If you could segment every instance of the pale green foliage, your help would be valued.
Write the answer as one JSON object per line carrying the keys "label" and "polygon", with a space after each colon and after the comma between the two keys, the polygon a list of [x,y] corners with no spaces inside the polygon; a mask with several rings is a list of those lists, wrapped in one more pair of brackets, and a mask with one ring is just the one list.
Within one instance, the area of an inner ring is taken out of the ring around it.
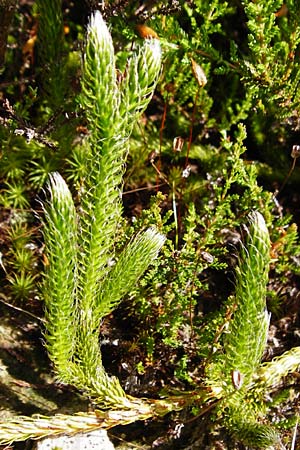
{"label": "pale green foliage", "polygon": [[51,201],[45,206],[45,219],[47,224],[44,228],[44,235],[48,261],[46,269],[46,276],[43,289],[46,309],[47,330],[45,337],[49,355],[62,379],[68,378],[69,362],[73,355],[75,345],[74,341],[76,325],[74,321],[76,294],[77,268],[77,244],[76,240],[77,228],[76,212],[71,194],[66,184],[59,174],[55,173],[50,178]]}
{"label": "pale green foliage", "polygon": [[217,395],[228,394],[236,389],[232,380],[233,373],[239,374],[241,385],[237,388],[244,390],[249,388],[252,378],[260,363],[265,346],[269,322],[269,316],[266,310],[266,285],[268,280],[270,243],[269,234],[264,219],[260,213],[256,212],[250,216],[250,226],[247,232],[246,243],[242,246],[238,266],[236,270],[236,293],[233,305],[233,316],[228,325],[223,342],[223,348],[216,352],[215,357],[218,361],[208,366],[207,373],[209,381]]}
{"label": "pale green foliage", "polygon": [[274,358],[272,361],[264,363],[259,369],[256,374],[253,383],[255,383],[256,389],[260,389],[264,390],[267,388],[271,388],[279,385],[282,380],[289,374],[298,370],[300,365],[300,347],[295,347],[287,351],[278,357]]}
{"label": "pale green foliage", "polygon": [[[272,376],[272,382],[278,383],[281,378],[296,368],[300,361],[298,349],[283,356],[280,362],[283,369],[279,369],[274,366],[275,362],[259,368],[267,330],[267,318],[265,314],[265,300],[267,277],[269,262],[269,235],[263,218],[260,213],[255,212],[251,214],[245,244],[242,248],[236,275],[236,297],[237,309],[223,338],[224,351],[220,350],[216,362],[211,363],[207,371],[204,390],[195,388],[193,392],[154,401],[146,401],[126,396],[117,379],[107,375],[101,363],[101,355],[94,342],[97,330],[90,329],[90,343],[81,339],[82,323],[78,322],[78,333],[75,337],[77,348],[76,356],[68,362],[71,373],[70,381],[76,386],[93,397],[100,406],[109,411],[100,411],[95,414],[101,419],[97,426],[106,427],[123,424],[153,416],[164,415],[173,410],[178,410],[191,405],[206,409],[211,400],[219,400],[216,405],[216,412],[232,435],[244,444],[263,449],[281,444],[277,433],[264,419],[265,408],[259,406],[263,402],[264,386],[264,376],[268,376],[268,370],[277,370],[277,377]],[[3,426],[4,435],[1,442],[7,442],[65,431],[86,429],[90,426],[94,427],[94,417],[83,416],[82,426],[78,425],[75,417],[65,417],[65,424],[61,422],[62,415],[52,418],[15,418]],[[152,229],[138,236],[121,255],[114,269],[110,269],[107,285],[104,289],[107,293],[112,289],[112,298],[105,297],[114,304],[114,299],[127,290],[122,283],[119,290],[114,288],[113,280],[120,282],[120,273],[122,264],[125,278],[127,271],[126,262],[130,267],[133,258],[137,264],[144,254],[145,260],[155,256],[164,239]],[[53,175],[51,183],[52,200],[47,207],[48,223],[59,223],[60,213],[73,208],[70,195],[62,178],[58,175]],[[52,201],[59,213],[54,218],[51,210]],[[94,310],[85,311],[87,319],[98,311]],[[51,357],[53,342],[47,337]],[[50,252],[58,244],[50,241]],[[86,353],[84,363],[78,358]],[[240,346],[238,340],[242,341],[244,345]],[[233,377],[234,372],[240,376]],[[258,328],[260,321],[263,326]],[[249,329],[253,326],[253,332]]]}
{"label": "pale green foliage", "polygon": [[241,409],[237,413],[237,421],[232,421],[231,426],[233,430],[234,430],[232,434],[240,441],[242,441],[244,445],[254,447],[260,449],[269,449],[278,448],[273,446],[281,445],[280,439],[274,428],[268,425],[258,423],[245,420],[245,409]]}
{"label": "pale green foliage", "polygon": [[250,215],[250,226],[247,232],[247,238],[245,246],[242,246],[238,267],[236,271],[236,288],[235,301],[237,306],[232,319],[229,323],[228,333],[224,337],[225,364],[222,371],[231,387],[232,391],[232,382],[230,378],[231,373],[235,370],[239,371],[244,379],[243,381],[247,386],[250,382],[255,371],[260,363],[265,348],[269,323],[269,315],[266,309],[266,287],[268,278],[270,255],[270,243],[269,234],[266,225],[262,216],[257,212]]}
{"label": "pale green foliage", "polygon": [[245,244],[241,248],[236,274],[236,292],[233,307],[233,315],[223,336],[223,345],[213,357],[217,361],[207,366],[207,382],[213,390],[216,396],[223,399],[219,408],[223,415],[226,425],[231,432],[247,445],[255,445],[262,449],[279,441],[277,433],[267,425],[257,424],[259,406],[255,399],[258,393],[254,385],[252,396],[249,392],[261,362],[266,343],[269,324],[269,315],[266,309],[266,289],[270,260],[270,242],[269,233],[262,215],[256,211],[249,216],[250,225],[246,232]]}
{"label": "pale green foliage", "polygon": [[[119,304],[158,253],[165,238],[152,227],[138,232],[123,251],[115,250],[116,238],[120,232],[122,211],[121,198],[125,162],[128,150],[128,138],[136,121],[148,104],[160,71],[160,48],[157,40],[148,40],[130,54],[123,73],[117,70],[112,38],[100,15],[96,13],[90,21],[83,63],[80,104],[85,113],[89,133],[84,143],[78,142],[72,158],[66,145],[64,157],[74,166],[66,170],[80,186],[76,212],[70,191],[60,174],[52,173],[49,184],[50,200],[45,205],[45,223],[44,232],[47,254],[44,293],[46,308],[46,345],[59,379],[72,384],[93,398],[102,408],[123,410],[112,411],[113,425],[141,419],[191,405],[205,409],[209,400],[218,400],[216,414],[235,437],[246,445],[264,448],[278,443],[278,436],[265,420],[264,394],[299,366],[300,356],[298,347],[267,364],[259,365],[265,345],[268,323],[265,301],[270,244],[267,230],[259,213],[254,213],[241,251],[236,274],[236,297],[227,303],[233,315],[225,320],[221,314],[202,331],[212,350],[206,372],[198,389],[176,400],[170,398],[153,404],[126,396],[117,378],[107,376],[102,364],[98,335],[102,318]],[[254,121],[259,108],[265,112],[271,104],[275,117],[287,117],[298,105],[299,64],[293,59],[300,37],[296,2],[287,1],[288,15],[278,19],[274,14],[281,5],[279,0],[262,2],[242,1],[242,7],[247,16],[248,40],[225,31],[237,7],[220,0],[180,2],[189,22],[183,29],[175,17],[167,17],[160,31],[166,33],[165,45],[170,43],[161,95],[167,102],[169,119],[176,134],[186,135],[190,120],[189,109],[198,87],[190,69],[190,55],[202,65],[209,82],[199,95],[197,105],[202,131],[193,143],[189,158],[205,163],[203,171],[210,176],[202,180],[198,171],[183,187],[180,166],[169,172],[179,176],[173,197],[184,195],[190,204],[192,191],[203,209],[192,203],[186,218],[183,250],[166,245],[163,257],[143,281],[151,296],[144,296],[144,315],[151,314],[151,303],[162,308],[157,323],[166,342],[178,346],[178,332],[191,316],[208,284],[201,276],[206,269],[224,268],[217,258],[225,251],[222,233],[225,227],[234,231],[251,208],[263,210],[267,224],[271,225],[271,196],[257,184],[257,171],[254,164],[245,164],[241,156],[245,151],[246,126],[238,125],[235,141],[230,134],[230,128],[255,113]],[[44,66],[43,88],[46,93],[46,108],[54,110],[64,104],[66,88],[63,25],[60,1],[36,1],[41,16],[38,34],[40,67]],[[29,206],[21,178],[25,173],[25,161],[35,166],[29,178],[34,186],[41,186],[47,173],[57,170],[58,153],[48,150],[40,156],[31,143],[23,153],[11,151],[0,162],[10,175],[4,189],[6,203],[20,207]],[[26,419],[11,422],[27,437],[50,433],[55,421],[31,419],[32,427],[26,436]],[[152,130],[143,140],[139,134],[135,145],[145,154],[145,147],[172,146],[161,142]],[[58,433],[84,427],[84,421],[62,418],[66,422],[57,424]],[[202,144],[202,139],[211,129],[223,136],[218,147]],[[13,284],[19,290],[32,287],[34,280],[22,278],[22,274]],[[180,362],[189,382],[189,354],[185,353]],[[106,426],[109,414],[101,422],[93,417],[87,426]],[[226,42],[227,51],[214,45],[215,36]],[[296,231],[291,230],[290,245],[294,246]],[[158,215],[146,227],[154,223],[161,229]],[[280,262],[284,271],[290,264],[288,259]],[[204,382],[211,388],[202,392]],[[196,343],[195,322],[192,336]],[[256,140],[261,131],[257,125]],[[2,432],[10,432],[1,424]],[[221,73],[228,78],[218,78]],[[286,243],[288,256],[291,251]]]}
{"label": "pale green foliage", "polygon": [[[83,74],[81,102],[86,111],[87,118],[91,131],[87,147],[88,154],[87,158],[84,191],[82,198],[82,236],[85,256],[90,262],[83,264],[84,270],[80,275],[82,279],[82,297],[84,302],[90,303],[94,301],[97,283],[105,275],[108,258],[113,256],[111,252],[118,223],[120,219],[122,210],[121,205],[120,190],[128,147],[127,140],[134,122],[135,117],[144,110],[149,100],[149,95],[155,85],[160,69],[160,51],[158,42],[147,42],[137,55],[133,55],[129,62],[129,66],[135,75],[135,84],[122,86],[117,83],[114,53],[111,37],[104,23],[100,13],[96,13],[89,27]],[[132,114],[123,115],[127,107]],[[131,70],[124,77],[131,77]],[[148,84],[144,81],[147,77]],[[141,79],[142,85],[138,86]]]}
{"label": "pale green foliage", "polygon": [[[121,299],[126,294],[130,291],[131,286],[133,286],[135,282],[145,271],[148,265],[148,259],[153,260],[156,258],[157,248],[160,248],[164,242],[164,238],[162,235],[158,234],[154,227],[149,229],[143,233],[139,233],[135,239],[129,243],[127,247],[111,270],[109,275],[104,282],[101,289],[99,303],[100,314],[103,315],[109,313]],[[124,268],[126,268],[126,279],[124,276]]]}
{"label": "pale green foliage", "polygon": [[[117,305],[155,258],[164,242],[164,237],[153,228],[140,232],[119,255],[115,255],[114,244],[122,211],[120,197],[122,180],[127,151],[126,141],[130,133],[133,122],[146,107],[160,72],[160,52],[158,42],[148,42],[131,58],[129,66],[134,68],[135,84],[122,86],[117,83],[114,50],[110,34],[100,14],[96,13],[92,17],[88,30],[86,49],[83,68],[81,103],[85,110],[90,129],[90,136],[85,144],[87,150],[84,183],[81,187],[80,206],[77,214],[70,191],[58,172],[51,175],[49,187],[51,197],[45,208],[45,219],[44,234],[48,261],[43,291],[46,305],[46,344],[58,378],[65,382],[71,383],[94,398],[104,407],[127,407],[129,402],[117,379],[108,377],[102,365],[98,336],[101,319]],[[126,108],[130,111],[129,115],[121,118]]]}

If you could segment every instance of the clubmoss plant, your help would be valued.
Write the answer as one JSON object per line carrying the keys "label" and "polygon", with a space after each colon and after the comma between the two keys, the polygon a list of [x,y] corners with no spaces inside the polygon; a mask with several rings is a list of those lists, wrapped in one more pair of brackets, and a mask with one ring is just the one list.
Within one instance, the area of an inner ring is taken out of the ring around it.
{"label": "clubmoss plant", "polygon": [[269,314],[266,309],[266,287],[268,279],[270,255],[270,245],[269,234],[263,217],[257,213],[253,213],[250,217],[250,229],[247,233],[247,243],[241,248],[239,263],[236,273],[236,288],[235,299],[236,309],[224,338],[223,351],[226,357],[225,364],[222,357],[222,366],[217,368],[220,372],[218,378],[220,385],[220,389],[229,393],[236,389],[232,381],[232,373],[239,372],[242,384],[248,387],[261,360],[266,344],[269,321]]}
{"label": "clubmoss plant", "polygon": [[[278,433],[264,418],[267,411],[264,398],[265,389],[269,387],[268,371],[276,370],[276,375],[272,374],[272,386],[300,365],[299,349],[295,348],[281,357],[281,370],[276,361],[264,365],[260,364],[265,342],[268,324],[268,315],[265,311],[266,284],[269,264],[269,235],[263,217],[256,211],[250,216],[250,224],[245,244],[242,248],[236,275],[236,311],[228,328],[222,337],[223,345],[218,347],[213,356],[213,360],[207,368],[205,383],[190,392],[168,397],[163,400],[142,400],[126,395],[117,380],[107,376],[101,362],[100,348],[86,348],[86,353],[96,355],[97,359],[89,369],[85,366],[77,355],[82,355],[83,351],[76,353],[76,346],[82,342],[79,334],[74,335],[72,323],[76,322],[80,333],[81,324],[76,315],[77,303],[72,305],[73,315],[68,310],[65,324],[61,321],[61,326],[67,325],[70,331],[63,330],[64,338],[69,339],[65,354],[63,350],[55,346],[53,340],[57,316],[61,314],[59,299],[52,295],[53,309],[48,305],[48,333],[46,337],[50,356],[55,363],[58,376],[67,376],[76,386],[93,395],[98,409],[93,413],[82,413],[74,416],[60,415],[52,417],[16,417],[1,423],[0,439],[1,443],[65,432],[87,431],[98,427],[107,428],[121,424],[127,424],[133,421],[166,414],[171,411],[194,405],[200,413],[215,405],[216,415],[237,440],[260,449],[281,445]],[[70,195],[62,178],[58,175],[53,175],[51,183],[52,200],[49,207],[53,204],[60,213],[47,221],[60,222],[68,204],[74,212]],[[144,243],[136,241],[132,243],[134,255],[143,248],[147,259],[156,252],[163,242],[151,229],[151,250],[145,248],[147,230],[140,238]],[[65,284],[66,295],[75,288],[69,276]],[[160,241],[153,250],[153,238]],[[95,330],[91,330],[90,336],[92,340]],[[65,366],[60,364],[61,358],[66,362]],[[57,241],[49,246],[58,247]],[[239,345],[239,340],[243,340],[244,346]],[[67,272],[73,272],[67,266]]]}
{"label": "clubmoss plant", "polygon": [[51,200],[45,207],[45,240],[49,262],[44,288],[46,304],[47,328],[46,336],[48,352],[54,364],[59,379],[83,389],[105,406],[116,407],[127,401],[125,395],[116,379],[107,376],[102,366],[98,337],[98,332],[103,316],[116,306],[156,256],[165,239],[153,228],[141,232],[131,241],[120,255],[115,255],[114,244],[122,212],[120,195],[127,151],[127,141],[134,122],[147,105],[160,72],[160,49],[157,41],[150,41],[129,59],[126,76],[131,82],[117,83],[114,51],[111,36],[100,14],[95,12],[89,26],[83,68],[81,103],[86,113],[90,134],[86,142],[86,167],[80,197],[80,209],[77,214],[69,189],[60,175],[56,173],[51,176],[50,184]]}
{"label": "clubmoss plant", "polygon": [[236,272],[236,292],[234,301],[233,316],[224,335],[222,348],[214,352],[213,359],[220,359],[216,363],[208,365],[207,372],[208,378],[213,390],[217,396],[221,395],[224,399],[222,403],[226,407],[224,417],[229,429],[247,445],[255,443],[259,448],[276,443],[279,439],[274,430],[267,426],[258,424],[255,428],[255,419],[257,404],[254,399],[246,401],[251,383],[261,361],[266,344],[270,316],[266,309],[266,287],[268,279],[270,256],[270,245],[269,234],[263,216],[256,212],[250,215],[250,225],[247,235],[245,245],[241,248],[238,266]]}
{"label": "clubmoss plant", "polygon": [[[231,313],[223,327],[224,317],[220,314],[210,327],[210,353],[198,351],[205,356],[203,377],[193,381],[193,390],[156,400],[135,398],[125,393],[118,379],[107,374],[103,365],[99,342],[99,331],[103,318],[117,306],[127,294],[134,292],[136,282],[155,259],[164,242],[163,229],[173,229],[158,219],[137,230],[123,248],[116,246],[118,235],[122,233],[122,194],[125,166],[129,145],[128,140],[134,126],[147,105],[158,80],[161,62],[160,46],[157,39],[149,39],[132,51],[122,70],[118,72],[112,38],[100,14],[95,12],[90,21],[83,60],[81,90],[79,100],[87,125],[86,137],[77,144],[73,164],[80,163],[80,175],[77,179],[72,172],[72,154],[67,157],[70,163],[69,180],[75,180],[80,189],[75,198],[61,175],[52,167],[48,185],[48,200],[44,204],[43,226],[46,251],[43,295],[45,302],[45,337],[46,345],[57,379],[73,385],[93,401],[96,412],[48,417],[17,417],[0,423],[0,443],[53,434],[110,427],[158,416],[190,407],[201,415],[214,408],[213,418],[245,445],[262,448],[281,445],[278,435],[267,419],[269,406],[265,395],[288,374],[298,368],[300,361],[299,348],[292,349],[277,360],[261,365],[268,327],[269,316],[266,310],[266,287],[270,262],[270,238],[264,219],[258,212],[252,213],[236,271],[236,295],[228,299],[226,305]],[[258,209],[262,190],[258,187],[255,166],[242,163],[246,134],[244,126],[238,125],[235,143],[222,128],[221,148],[228,156],[213,162],[219,181],[209,174],[206,180],[195,185],[200,193],[207,191],[203,200],[203,215],[199,217],[195,207],[189,207],[181,261],[176,264],[180,254],[176,246],[168,246],[158,267],[163,269],[153,300],[161,306],[161,288],[171,271],[180,270],[172,286],[177,294],[167,287],[166,299],[170,303],[161,323],[171,325],[169,335],[164,336],[173,346],[183,321],[176,321],[175,315],[169,319],[173,304],[185,296],[181,306],[182,318],[196,306],[198,292],[205,283],[199,275],[215,257],[213,268],[217,268],[222,242],[220,235],[226,224],[234,230],[251,209]],[[195,2],[195,7],[184,6],[192,30],[200,30],[193,38],[191,51],[233,71],[233,78],[237,80],[243,68],[245,87],[257,80],[247,64],[240,64],[236,52],[234,64],[222,62],[221,52],[212,50],[210,37],[221,32],[221,21],[234,12],[226,3],[216,0],[203,8],[205,19],[201,31],[195,17],[201,13],[202,2]],[[223,108],[234,105],[222,121],[224,128],[246,116],[257,98],[262,99],[271,92],[271,99],[277,105],[276,86],[255,84],[241,103],[233,94]],[[51,53],[45,70],[51,69],[51,61],[60,61],[63,42],[60,2],[52,2],[47,34],[56,20],[57,53]],[[191,74],[188,87],[184,77],[177,80],[182,86],[182,97],[176,96],[169,116],[171,121],[179,104],[184,112],[198,88]],[[210,83],[210,66],[208,62],[205,68],[209,83],[198,100],[205,113],[203,134],[211,126],[217,127],[217,120],[207,121],[212,101],[206,96]],[[265,16],[277,8],[278,3],[271,0],[261,10],[263,17],[261,21],[268,31],[277,19],[266,20]],[[175,19],[171,18],[173,25],[183,38],[184,62],[190,65],[189,40]],[[256,39],[251,51],[263,59],[264,40]],[[268,202],[265,213],[268,226],[272,224],[270,199],[263,197],[261,211]],[[258,13],[259,4],[243,2],[249,18]],[[48,100],[52,113],[65,96],[58,85],[55,103]],[[174,74],[182,62],[181,48],[175,46],[176,62],[169,72]],[[181,114],[175,125],[181,132],[189,122],[189,115]],[[44,163],[51,159],[49,170],[56,153],[48,145],[46,153],[41,152]],[[249,24],[249,43],[259,32]],[[180,367],[187,374],[188,359],[184,354]],[[38,2],[41,13],[47,15],[46,3]],[[42,173],[37,170],[31,174],[39,182]],[[181,187],[173,189],[175,205]],[[23,256],[19,254],[19,264],[28,264]],[[156,278],[149,272],[145,282]],[[197,158],[197,147],[189,153]],[[55,72],[49,82],[56,84]],[[172,173],[181,175],[181,171],[176,167]],[[239,109],[240,115],[235,117],[234,111]],[[241,217],[234,216],[238,208]],[[202,41],[204,50],[198,47]]]}

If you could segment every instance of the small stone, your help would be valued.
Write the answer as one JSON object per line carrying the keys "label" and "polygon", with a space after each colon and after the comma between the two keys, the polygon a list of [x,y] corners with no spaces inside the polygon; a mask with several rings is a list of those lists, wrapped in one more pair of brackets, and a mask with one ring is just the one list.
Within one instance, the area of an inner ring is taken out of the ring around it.
{"label": "small stone", "polygon": [[111,441],[109,439],[106,430],[99,429],[94,431],[86,433],[79,433],[71,436],[67,435],[61,435],[57,437],[51,437],[42,439],[36,442],[33,448],[35,450],[114,450],[115,448]]}

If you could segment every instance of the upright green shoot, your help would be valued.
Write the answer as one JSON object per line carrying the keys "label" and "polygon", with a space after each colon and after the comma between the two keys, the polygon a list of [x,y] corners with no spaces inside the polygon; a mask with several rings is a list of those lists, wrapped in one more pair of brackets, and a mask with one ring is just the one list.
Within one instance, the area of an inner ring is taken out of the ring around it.
{"label": "upright green shoot", "polygon": [[74,314],[76,309],[76,297],[78,262],[77,257],[78,249],[76,240],[77,232],[77,220],[75,208],[71,194],[65,182],[59,174],[55,173],[50,177],[50,201],[44,206],[46,226],[44,228],[44,236],[47,253],[46,275],[43,288],[46,311],[47,330],[45,336],[47,349],[50,357],[53,362],[60,379],[69,380],[70,363],[74,350],[76,326]]}
{"label": "upright green shoot", "polygon": [[[122,83],[118,83],[116,76],[115,58],[111,35],[99,12],[92,16],[89,26],[83,65],[82,88],[80,100],[85,112],[89,128],[89,135],[85,143],[86,159],[84,182],[80,194],[80,206],[76,212],[70,191],[59,173],[51,175],[49,187],[51,199],[45,206],[45,222],[44,231],[48,260],[44,288],[46,303],[46,336],[47,347],[58,377],[62,381],[71,383],[94,398],[105,407],[124,407],[128,401],[117,379],[108,377],[102,365],[98,336],[102,318],[118,304],[156,257],[164,241],[164,237],[153,228],[140,232],[119,255],[115,255],[114,246],[122,211],[121,197],[122,181],[128,149],[127,141],[134,123],[148,104],[160,72],[160,51],[158,42],[150,41],[131,56],[128,65],[129,69]],[[125,82],[126,77],[130,78],[130,83]]]}

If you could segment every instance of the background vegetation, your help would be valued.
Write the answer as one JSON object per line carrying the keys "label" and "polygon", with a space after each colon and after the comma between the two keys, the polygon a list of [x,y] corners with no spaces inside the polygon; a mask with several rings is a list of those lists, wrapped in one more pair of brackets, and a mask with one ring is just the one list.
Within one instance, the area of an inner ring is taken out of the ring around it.
{"label": "background vegetation", "polygon": [[[44,320],[47,297],[41,286],[51,262],[42,230],[42,204],[48,198],[44,191],[51,173],[59,172],[69,186],[76,207],[91,208],[83,201],[86,185],[90,193],[96,176],[97,152],[90,156],[106,133],[113,151],[126,158],[126,171],[119,169],[115,183],[122,185],[122,204],[116,203],[118,227],[113,230],[113,254],[118,260],[125,246],[140,231],[154,227],[167,238],[159,256],[141,278],[122,294],[123,299],[98,317],[91,326],[99,330],[103,366],[112,380],[116,375],[127,395],[156,398],[195,391],[209,379],[217,401],[204,410],[193,404],[163,420],[159,426],[149,425],[132,432],[135,440],[149,434],[149,442],[161,448],[184,448],[189,445],[199,448],[266,448],[257,426],[268,425],[282,437],[276,448],[292,448],[292,436],[297,423],[299,392],[299,356],[294,352],[293,361],[284,362],[285,370],[278,374],[276,359],[268,374],[270,381],[262,388],[263,374],[259,375],[261,395],[233,390],[248,354],[244,346],[241,350],[241,367],[229,366],[220,373],[219,353],[224,347],[237,348],[237,342],[229,340],[241,327],[249,336],[250,330],[244,326],[252,312],[246,311],[237,322],[238,288],[254,274],[243,265],[241,238],[246,246],[251,227],[247,218],[256,210],[264,216],[270,239],[270,250],[261,262],[254,261],[258,279],[266,267],[267,302],[260,305],[260,314],[266,306],[272,317],[262,360],[266,363],[299,345],[299,294],[300,250],[297,226],[299,219],[299,61],[299,7],[296,1],[221,1],[106,1],[102,6],[95,1],[39,1],[0,2],[2,29],[0,36],[0,106],[1,296],[3,314],[21,314],[22,322]],[[98,100],[103,109],[93,109],[94,99],[84,90],[92,86],[84,60],[87,26],[91,12],[99,8],[111,31],[117,70],[112,75],[123,88],[128,102],[121,107],[114,123],[105,121],[116,108],[111,92],[104,90]],[[135,105],[136,99],[130,92],[128,55],[134,54],[148,39],[159,40],[162,50],[162,69],[153,97],[145,112],[146,104]],[[223,377],[226,395],[236,400],[218,404],[216,380]],[[130,138],[123,149],[113,141],[115,135],[120,136],[119,122]],[[238,406],[245,401],[249,403],[248,427],[240,423],[241,413]],[[254,333],[249,344],[251,349],[256,348],[258,335]],[[199,430],[197,435],[192,433],[188,423]],[[259,298],[265,297],[263,286]],[[128,439],[134,439],[127,428]]]}

